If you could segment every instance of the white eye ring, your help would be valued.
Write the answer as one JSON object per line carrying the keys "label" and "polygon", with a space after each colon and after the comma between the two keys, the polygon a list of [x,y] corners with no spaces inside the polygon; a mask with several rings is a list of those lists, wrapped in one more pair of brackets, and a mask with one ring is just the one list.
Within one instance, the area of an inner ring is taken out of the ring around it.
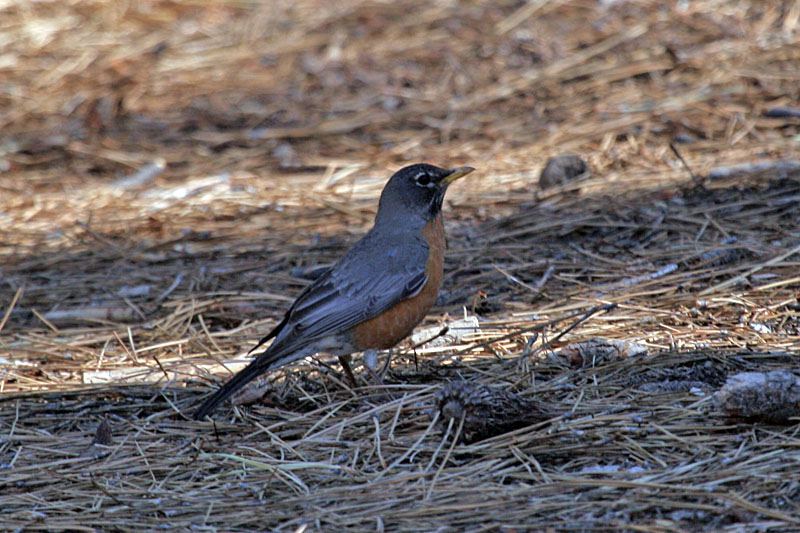
{"label": "white eye ring", "polygon": [[[426,172],[421,172],[415,176],[414,180],[418,186],[428,187],[429,188],[433,188],[436,186],[430,175]],[[427,181],[423,182],[422,180],[424,177]]]}

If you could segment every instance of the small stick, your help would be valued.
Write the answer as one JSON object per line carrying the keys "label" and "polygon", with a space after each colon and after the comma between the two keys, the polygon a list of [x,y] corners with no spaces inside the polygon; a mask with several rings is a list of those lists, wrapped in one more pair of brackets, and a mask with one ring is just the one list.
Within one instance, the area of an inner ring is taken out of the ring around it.
{"label": "small stick", "polygon": [[168,382],[169,380],[170,382],[170,378],[168,374],[163,366],[159,360],[157,356],[154,355],[153,358],[164,375]]}
{"label": "small stick", "polygon": [[420,347],[432,341],[445,335],[449,332],[449,326],[445,325],[436,335],[428,339],[421,341],[409,348],[409,350],[415,350]]}
{"label": "small stick", "polygon": [[696,184],[700,182],[700,181],[679,152],[674,143],[670,142],[669,146],[672,151],[677,157],[691,176],[692,180]]}
{"label": "small stick", "polygon": [[800,244],[790,250],[766,262],[756,266],[741,274],[714,286],[708,288],[700,292],[698,296],[704,296],[717,290],[725,288],[738,282],[754,273],[778,263],[791,256],[800,252]]}
{"label": "small stick", "polygon": [[762,172],[786,173],[795,172],[800,169],[800,160],[780,160],[776,161],[770,161],[757,163],[737,165],[730,167],[719,167],[711,170],[708,175],[708,179],[713,180],[728,178],[736,175],[761,173]]}
{"label": "small stick", "polygon": [[445,335],[449,332],[449,326],[445,325],[437,334],[429,339],[420,342],[414,345],[409,349],[413,354],[415,368],[415,372],[419,372],[419,368],[417,354],[416,349],[436,339]]}
{"label": "small stick", "polygon": [[[511,339],[524,333],[544,331],[547,327],[552,326],[577,315],[577,312],[569,316],[553,319],[544,323],[517,329],[512,332],[493,339],[478,342],[455,352],[451,355],[460,355],[481,347],[489,349],[491,344],[501,341]],[[589,316],[601,310],[609,311],[617,307],[616,303],[593,307],[581,321],[585,320]]]}
{"label": "small stick", "polygon": [[541,289],[533,287],[530,285],[524,282],[515,276],[507,272],[497,265],[493,263],[493,267],[510,281],[519,285],[537,294],[541,292]]}
{"label": "small stick", "polygon": [[0,330],[1,332],[14,308],[20,297],[23,291],[23,287],[19,287],[16,292],[5,314],[0,322]]}
{"label": "small stick", "polygon": [[44,316],[39,313],[36,309],[32,308],[31,310],[33,314],[45,324],[53,331],[57,333],[60,333],[58,328],[53,324]]}
{"label": "small stick", "polygon": [[[463,416],[459,419],[459,424],[453,437],[453,439],[444,457],[440,466],[434,475],[424,500],[429,501],[437,481],[451,456],[454,448],[458,442],[462,430],[464,425],[465,417]],[[448,428],[448,432],[444,438],[446,439],[453,421],[451,418]]]}
{"label": "small stick", "polygon": [[551,340],[544,343],[535,350],[531,351],[529,355],[532,355],[541,351],[549,347],[569,332],[588,319],[593,315],[601,311],[610,311],[616,308],[619,304],[615,303],[610,303],[612,304],[599,305],[594,307],[589,310],[581,317],[572,324],[562,331]]}
{"label": "small stick", "polygon": [[666,265],[657,271],[653,273],[625,280],[619,283],[620,286],[627,286],[632,285],[638,283],[642,281],[650,280],[659,278],[669,274],[677,270],[678,266],[676,263],[671,263]]}
{"label": "small stick", "polygon": [[540,292],[551,276],[554,271],[554,267],[551,263],[547,268],[541,279],[536,283],[536,287]]}
{"label": "small stick", "polygon": [[180,284],[184,278],[183,272],[179,272],[176,276],[172,284],[163,292],[157,297],[156,302],[160,302],[166,299]]}

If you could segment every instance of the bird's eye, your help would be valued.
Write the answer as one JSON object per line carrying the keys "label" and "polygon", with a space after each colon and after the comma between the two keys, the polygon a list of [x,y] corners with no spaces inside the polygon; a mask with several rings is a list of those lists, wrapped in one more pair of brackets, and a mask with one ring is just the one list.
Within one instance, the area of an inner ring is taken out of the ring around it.
{"label": "bird's eye", "polygon": [[421,186],[428,186],[431,182],[430,176],[427,174],[421,174],[416,177],[416,183]]}

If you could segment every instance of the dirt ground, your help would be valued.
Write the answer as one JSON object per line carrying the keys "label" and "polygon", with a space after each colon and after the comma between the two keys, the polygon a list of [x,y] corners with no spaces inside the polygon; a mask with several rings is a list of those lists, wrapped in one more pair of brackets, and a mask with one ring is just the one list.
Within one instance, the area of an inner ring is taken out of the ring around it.
{"label": "dirt ground", "polygon": [[[800,1],[442,1],[142,1],[6,1],[0,9],[0,530],[139,531],[165,529],[215,531],[800,531],[800,385],[787,385],[783,420],[757,391],[753,416],[734,416],[718,393],[736,373],[800,369]],[[440,300],[413,337],[399,345],[383,387],[371,383],[358,363],[363,386],[350,388],[334,358],[319,355],[268,374],[245,402],[223,404],[210,421],[193,421],[190,412],[247,360],[246,352],[274,326],[317,268],[331,264],[370,227],[382,186],[394,170],[418,161],[478,170],[452,187],[444,207],[449,246]],[[542,189],[538,176],[550,156],[579,155],[591,170],[575,180]],[[449,324],[449,333],[425,343]]]}

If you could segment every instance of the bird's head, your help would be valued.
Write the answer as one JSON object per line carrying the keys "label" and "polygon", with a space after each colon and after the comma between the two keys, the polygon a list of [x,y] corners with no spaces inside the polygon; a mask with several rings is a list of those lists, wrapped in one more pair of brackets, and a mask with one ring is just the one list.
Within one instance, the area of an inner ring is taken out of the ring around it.
{"label": "bird's head", "polygon": [[441,210],[445,193],[449,185],[458,179],[474,171],[472,167],[461,167],[450,169],[442,168],[427,164],[415,164],[401,169],[392,176],[384,188],[380,200],[376,221],[382,218],[389,219],[417,216],[427,220],[435,218]]}

